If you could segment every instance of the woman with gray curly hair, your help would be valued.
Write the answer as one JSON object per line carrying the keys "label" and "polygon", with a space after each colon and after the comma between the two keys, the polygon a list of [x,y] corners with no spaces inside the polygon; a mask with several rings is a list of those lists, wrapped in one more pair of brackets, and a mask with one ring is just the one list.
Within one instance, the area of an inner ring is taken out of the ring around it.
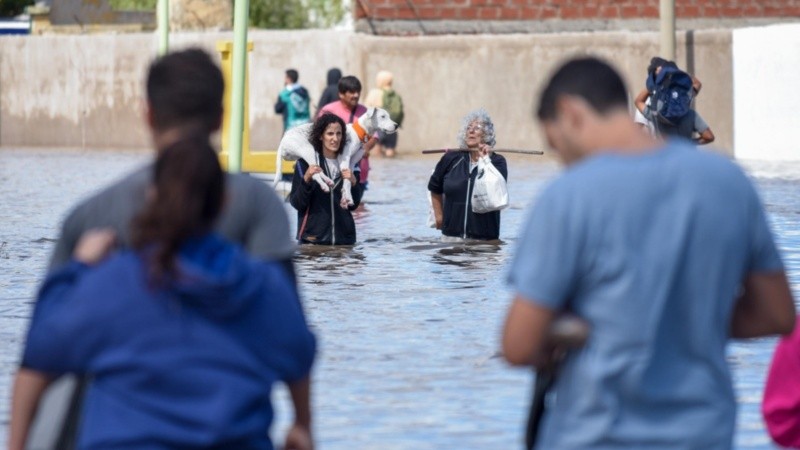
{"label": "woman with gray curly hair", "polygon": [[457,138],[459,149],[446,152],[437,164],[428,184],[437,228],[446,236],[485,240],[494,240],[499,238],[500,220],[500,211],[495,211],[481,214],[473,212],[471,202],[472,191],[478,174],[477,168],[478,160],[482,158],[494,165],[507,181],[507,165],[504,157],[491,151],[496,143],[494,125],[488,113],[483,109],[478,109],[467,114],[463,119]]}

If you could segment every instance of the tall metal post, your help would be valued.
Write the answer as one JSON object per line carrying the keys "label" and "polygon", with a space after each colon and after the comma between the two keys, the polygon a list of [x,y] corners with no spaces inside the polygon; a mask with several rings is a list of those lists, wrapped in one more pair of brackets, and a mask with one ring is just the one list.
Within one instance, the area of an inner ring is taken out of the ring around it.
{"label": "tall metal post", "polygon": [[160,56],[166,54],[168,50],[169,32],[169,0],[158,0],[157,5],[157,19],[158,37],[159,41],[158,46],[158,55]]}
{"label": "tall metal post", "polygon": [[235,173],[241,171],[242,150],[242,141],[244,125],[244,102],[247,52],[247,32],[249,17],[249,0],[235,0],[234,13],[234,36],[232,66],[232,83],[231,116],[228,152],[228,172]]}
{"label": "tall metal post", "polygon": [[668,60],[675,61],[675,50],[676,45],[675,34],[676,23],[675,18],[675,0],[660,0],[660,56]]}

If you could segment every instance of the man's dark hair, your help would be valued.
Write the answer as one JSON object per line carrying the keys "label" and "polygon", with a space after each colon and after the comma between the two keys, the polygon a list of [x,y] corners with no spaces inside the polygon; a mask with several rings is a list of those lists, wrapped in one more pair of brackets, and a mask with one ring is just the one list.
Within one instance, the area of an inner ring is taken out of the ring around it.
{"label": "man's dark hair", "polygon": [[294,69],[287,69],[285,73],[286,75],[292,83],[297,83],[299,76],[298,71]]}
{"label": "man's dark hair", "polygon": [[653,75],[657,68],[666,66],[671,67],[678,68],[676,63],[672,61],[656,56],[650,59],[651,60],[647,70],[648,75]]}
{"label": "man's dark hair", "polygon": [[159,58],[152,63],[148,72],[146,84],[147,97],[153,117],[153,127],[160,131],[172,128],[196,128],[198,132],[213,133],[219,126],[223,110],[224,81],[220,69],[206,52],[197,48],[170,53]]}
{"label": "man's dark hair", "polygon": [[340,79],[338,83],[338,91],[341,95],[347,92],[361,92],[362,86],[359,80],[354,76],[345,76]]}
{"label": "man's dark hair", "polygon": [[559,98],[565,95],[583,98],[598,114],[604,114],[616,108],[627,108],[628,100],[626,89],[623,81],[617,72],[608,64],[596,58],[588,57],[570,60],[559,68],[552,76],[541,94],[537,114],[539,120],[544,121],[556,119],[556,105]]}

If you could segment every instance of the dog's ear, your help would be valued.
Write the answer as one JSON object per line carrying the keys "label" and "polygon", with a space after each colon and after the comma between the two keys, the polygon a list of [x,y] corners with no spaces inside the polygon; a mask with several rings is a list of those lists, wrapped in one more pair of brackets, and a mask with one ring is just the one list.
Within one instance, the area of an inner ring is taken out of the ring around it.
{"label": "dog's ear", "polygon": [[374,107],[369,107],[367,110],[367,111],[366,115],[371,118],[372,117],[374,117],[376,112],[376,108]]}

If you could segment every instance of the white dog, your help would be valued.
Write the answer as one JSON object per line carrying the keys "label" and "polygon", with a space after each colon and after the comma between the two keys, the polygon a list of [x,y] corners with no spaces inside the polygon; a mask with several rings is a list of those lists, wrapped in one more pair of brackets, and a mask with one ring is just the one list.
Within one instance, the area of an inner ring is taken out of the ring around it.
{"label": "white dog", "polygon": [[[347,124],[346,131],[348,142],[341,153],[337,158],[341,170],[353,170],[364,155],[364,145],[375,132],[393,133],[397,131],[398,125],[390,119],[388,112],[379,108],[370,108],[352,124]],[[278,183],[281,176],[280,172],[281,160],[294,161],[302,158],[308,165],[320,165],[319,157],[308,139],[313,123],[308,123],[287,130],[280,142],[276,157],[276,172],[274,186]],[[354,204],[351,191],[351,184],[349,179],[344,179],[342,186],[342,207],[345,208]],[[320,186],[324,192],[328,192],[333,184],[333,181],[322,173],[317,173],[312,177]]]}

